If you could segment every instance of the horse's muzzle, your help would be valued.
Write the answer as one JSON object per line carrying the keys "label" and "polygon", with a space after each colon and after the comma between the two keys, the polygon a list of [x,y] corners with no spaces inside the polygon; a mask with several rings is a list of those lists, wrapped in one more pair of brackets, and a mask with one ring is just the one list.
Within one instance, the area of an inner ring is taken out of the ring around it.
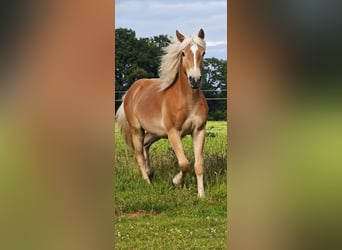
{"label": "horse's muzzle", "polygon": [[195,77],[189,76],[188,79],[189,83],[191,87],[191,88],[196,89],[200,87],[201,81],[201,76],[199,77]]}

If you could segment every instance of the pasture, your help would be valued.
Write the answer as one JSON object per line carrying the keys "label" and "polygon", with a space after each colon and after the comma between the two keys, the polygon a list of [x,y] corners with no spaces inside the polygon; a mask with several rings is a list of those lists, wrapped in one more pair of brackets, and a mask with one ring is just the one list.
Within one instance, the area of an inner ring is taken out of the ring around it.
{"label": "pasture", "polygon": [[[184,187],[174,187],[171,183],[172,178],[179,170],[176,157],[167,140],[163,139],[153,144],[150,149],[151,163],[154,173],[153,184],[149,185],[143,180],[132,151],[124,143],[116,127],[115,132],[115,249],[226,249],[227,237],[227,122],[207,122],[207,132],[204,150],[205,169],[204,184],[206,197],[202,199],[197,198],[197,191],[196,176],[192,167],[185,179]],[[186,136],[182,141],[186,155],[193,165],[194,159],[192,141],[190,136]]]}

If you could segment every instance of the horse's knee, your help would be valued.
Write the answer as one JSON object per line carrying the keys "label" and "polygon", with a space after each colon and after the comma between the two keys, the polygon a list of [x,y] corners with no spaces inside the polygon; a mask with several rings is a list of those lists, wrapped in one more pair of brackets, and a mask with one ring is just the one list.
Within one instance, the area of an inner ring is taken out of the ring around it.
{"label": "horse's knee", "polygon": [[190,163],[187,161],[183,161],[185,162],[179,162],[179,166],[181,171],[184,172],[188,172],[190,169]]}
{"label": "horse's knee", "polygon": [[196,175],[203,175],[204,170],[203,169],[203,164],[195,164],[195,171]]}

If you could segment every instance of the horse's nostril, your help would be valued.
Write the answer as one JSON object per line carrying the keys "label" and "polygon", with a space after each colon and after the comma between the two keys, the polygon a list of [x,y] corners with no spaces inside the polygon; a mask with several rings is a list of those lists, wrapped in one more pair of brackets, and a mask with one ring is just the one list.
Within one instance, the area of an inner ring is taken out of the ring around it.
{"label": "horse's nostril", "polygon": [[189,75],[189,80],[192,81],[192,77],[190,76]]}

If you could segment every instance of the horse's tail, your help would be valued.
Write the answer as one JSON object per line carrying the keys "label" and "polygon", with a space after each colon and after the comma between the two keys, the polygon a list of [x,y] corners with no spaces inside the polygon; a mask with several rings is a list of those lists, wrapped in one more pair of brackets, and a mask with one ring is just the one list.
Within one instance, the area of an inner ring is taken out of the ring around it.
{"label": "horse's tail", "polygon": [[116,120],[116,122],[118,125],[119,126],[122,137],[123,137],[126,144],[133,149],[133,144],[132,137],[130,131],[130,127],[128,122],[126,116],[123,105],[124,105],[124,97],[122,103],[118,109],[115,116]]}

